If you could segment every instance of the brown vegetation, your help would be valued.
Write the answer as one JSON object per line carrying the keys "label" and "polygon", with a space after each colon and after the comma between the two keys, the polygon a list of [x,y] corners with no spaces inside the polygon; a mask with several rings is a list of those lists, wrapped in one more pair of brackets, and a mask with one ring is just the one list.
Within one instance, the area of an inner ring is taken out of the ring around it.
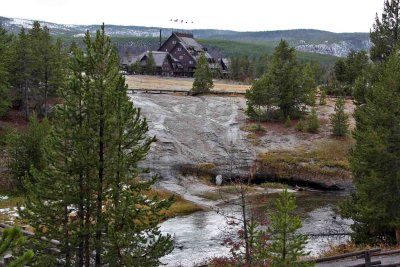
{"label": "brown vegetation", "polygon": [[257,166],[258,180],[263,180],[259,177],[265,177],[265,179],[273,177],[273,180],[299,182],[306,182],[312,184],[317,184],[327,188],[341,187],[341,185],[351,182],[352,177],[349,168],[349,164],[347,159],[349,151],[353,143],[350,137],[345,139],[333,139],[320,142],[315,149],[308,151],[301,147],[294,150],[277,150],[264,153],[260,155]]}
{"label": "brown vegetation", "polygon": [[[146,89],[169,90],[191,90],[193,82],[193,78],[168,78],[156,76],[136,75],[125,76],[129,89]],[[244,92],[251,87],[248,85],[244,85],[224,80],[214,80],[214,86],[213,91],[233,91]]]}

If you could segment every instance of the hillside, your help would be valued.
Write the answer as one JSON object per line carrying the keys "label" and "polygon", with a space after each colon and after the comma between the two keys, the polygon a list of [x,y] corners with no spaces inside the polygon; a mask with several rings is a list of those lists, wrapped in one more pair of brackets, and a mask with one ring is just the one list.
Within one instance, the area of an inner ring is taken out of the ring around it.
{"label": "hillside", "polygon": [[[275,46],[280,39],[284,39],[288,41],[290,45],[303,52],[310,52],[335,56],[344,57],[352,50],[358,51],[362,49],[367,50],[370,48],[369,33],[336,33],[325,31],[309,29],[302,29],[278,31],[242,32],[223,30],[208,29],[196,30],[190,30],[196,38],[202,39],[213,40],[216,48],[221,48],[221,42],[215,40],[234,41],[236,46],[241,46],[236,43],[247,43],[261,45],[270,48],[257,47],[263,50],[267,50]],[[113,37],[120,37],[119,44],[124,40],[126,45],[131,37],[143,38],[147,42],[149,37],[158,38],[161,28],[163,38],[168,37],[171,33],[172,29],[166,28],[116,25],[107,25],[106,32]],[[41,25],[46,25],[54,35],[66,38],[76,37],[82,37],[86,31],[93,33],[99,28],[99,25],[66,25],[40,21]],[[0,17],[0,24],[11,32],[18,32],[21,27],[30,28],[33,22],[32,20],[10,18]],[[229,46],[223,43],[222,47],[228,56],[233,53],[232,48],[226,48]],[[252,46],[249,50],[256,48]],[[153,46],[146,46],[147,49]]]}

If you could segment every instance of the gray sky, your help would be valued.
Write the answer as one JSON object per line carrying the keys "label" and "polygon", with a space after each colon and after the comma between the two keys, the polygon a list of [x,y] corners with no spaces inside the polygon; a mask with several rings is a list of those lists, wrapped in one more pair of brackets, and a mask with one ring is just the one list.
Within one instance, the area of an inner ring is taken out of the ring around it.
{"label": "gray sky", "polygon": [[[65,24],[106,24],[150,26],[187,29],[192,28],[200,29],[204,28],[223,29],[242,31],[253,31],[295,29],[316,29],[337,32],[368,32],[372,26],[376,12],[380,15],[383,9],[383,0],[246,0],[242,1],[230,0],[176,0],[166,1],[144,0],[12,0],[1,0],[0,16],[40,20]],[[170,22],[170,19],[180,19],[178,23]],[[179,23],[182,19],[185,23]]]}

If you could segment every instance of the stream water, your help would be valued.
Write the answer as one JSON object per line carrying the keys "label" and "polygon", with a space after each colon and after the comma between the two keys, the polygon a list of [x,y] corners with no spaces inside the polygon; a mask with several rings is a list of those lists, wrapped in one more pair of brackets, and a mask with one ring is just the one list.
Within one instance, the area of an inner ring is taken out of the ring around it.
{"label": "stream water", "polygon": [[[233,202],[227,204],[221,205],[214,210],[197,212],[186,216],[177,217],[167,220],[161,224],[161,231],[172,235],[175,239],[175,249],[161,260],[169,266],[194,266],[205,261],[211,257],[229,255],[229,249],[225,246],[223,241],[227,234],[235,235],[234,231],[229,232],[230,226],[227,219],[223,214],[236,217],[240,216],[240,207]],[[316,235],[324,233],[342,233],[349,232],[351,221],[343,219],[338,215],[338,203],[346,197],[346,193],[340,192],[314,192],[306,191],[296,193],[298,207],[296,211],[302,220],[303,226],[300,230],[301,233]],[[310,236],[306,249],[311,255],[315,256],[327,249],[330,245],[343,243],[348,241],[348,236],[342,236],[318,237]],[[264,214],[273,209],[273,200],[277,195],[259,195],[251,197],[250,201],[251,205],[250,209],[257,214]]]}

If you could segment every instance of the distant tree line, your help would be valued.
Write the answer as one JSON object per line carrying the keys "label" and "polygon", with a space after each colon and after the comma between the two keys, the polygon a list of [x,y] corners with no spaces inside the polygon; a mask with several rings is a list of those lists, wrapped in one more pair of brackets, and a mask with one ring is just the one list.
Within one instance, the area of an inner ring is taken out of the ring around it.
{"label": "distant tree line", "polygon": [[[258,57],[254,56],[252,57],[246,56],[230,57],[230,75],[227,77],[233,80],[244,82],[251,83],[255,80],[260,79],[263,75],[267,73],[269,64],[272,59],[272,56],[266,54]],[[309,65],[313,73],[314,78],[316,84],[321,84],[326,83],[331,67],[328,65],[322,65],[318,62],[308,62],[307,64]]]}
{"label": "distant tree line", "polygon": [[358,78],[362,77],[369,69],[371,64],[368,53],[364,50],[358,51],[360,52],[351,51],[346,58],[341,58],[337,60],[333,67],[330,71],[328,75],[327,81],[323,87],[327,94],[331,95],[346,96],[351,96],[353,95]]}
{"label": "distant tree line", "polygon": [[47,27],[42,27],[38,22],[34,22],[33,27],[26,31],[23,27],[17,36],[13,36],[7,33],[4,29],[0,27],[0,55],[2,59],[0,63],[0,115],[4,116],[11,107],[17,107],[23,109],[27,118],[33,110],[41,116],[47,117],[49,110],[49,99],[57,95],[57,91],[65,82],[67,74],[67,64],[68,55],[60,39],[56,40],[51,36]]}

